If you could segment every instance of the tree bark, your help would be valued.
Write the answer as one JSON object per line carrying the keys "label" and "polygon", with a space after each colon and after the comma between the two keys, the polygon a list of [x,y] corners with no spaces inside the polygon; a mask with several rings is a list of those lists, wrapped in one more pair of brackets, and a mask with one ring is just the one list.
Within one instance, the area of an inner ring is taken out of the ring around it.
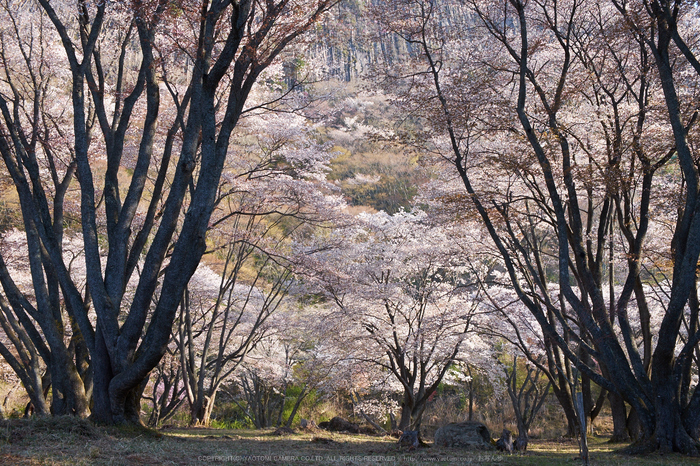
{"label": "tree bark", "polygon": [[608,400],[610,405],[613,423],[613,434],[609,441],[613,443],[625,442],[630,440],[630,435],[628,431],[626,406],[624,400],[617,394],[613,392],[608,392]]}

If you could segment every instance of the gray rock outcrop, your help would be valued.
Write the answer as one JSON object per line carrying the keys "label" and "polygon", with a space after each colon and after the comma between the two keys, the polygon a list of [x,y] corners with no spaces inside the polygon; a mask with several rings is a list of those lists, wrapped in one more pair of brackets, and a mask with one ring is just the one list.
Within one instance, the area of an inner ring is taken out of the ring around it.
{"label": "gray rock outcrop", "polygon": [[479,422],[468,422],[451,423],[441,427],[435,432],[434,440],[436,446],[470,449],[471,450],[491,450],[495,449],[491,442],[491,437],[487,427],[483,424]]}

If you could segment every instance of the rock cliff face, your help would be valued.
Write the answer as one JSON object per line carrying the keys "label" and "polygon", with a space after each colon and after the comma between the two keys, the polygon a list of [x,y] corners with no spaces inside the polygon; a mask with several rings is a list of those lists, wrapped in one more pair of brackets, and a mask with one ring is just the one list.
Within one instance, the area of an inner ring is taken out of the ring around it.
{"label": "rock cliff face", "polygon": [[[373,68],[380,64],[394,64],[413,54],[421,52],[410,43],[393,33],[380,31],[370,12],[372,4],[380,6],[388,0],[344,0],[333,10],[331,14],[316,30],[316,36],[306,54],[314,63],[315,67],[324,67],[321,78],[333,78],[348,82],[361,78],[371,76]],[[469,15],[464,8],[447,0],[438,4],[435,14],[440,28],[447,31],[471,22]]]}
{"label": "rock cliff face", "polygon": [[383,35],[379,33],[375,24],[368,16],[368,10],[365,2],[356,0],[345,0],[339,4],[317,30],[317,37],[312,46],[307,52],[316,64],[320,64],[324,69],[324,77],[337,79],[348,82],[369,75],[373,66],[381,62],[391,63],[406,54],[411,52],[411,45],[395,35]]}

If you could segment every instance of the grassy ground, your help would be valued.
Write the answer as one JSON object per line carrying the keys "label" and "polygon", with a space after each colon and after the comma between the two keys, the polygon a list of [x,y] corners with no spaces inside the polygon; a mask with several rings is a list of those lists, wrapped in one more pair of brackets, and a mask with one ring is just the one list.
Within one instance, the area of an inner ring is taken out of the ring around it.
{"label": "grassy ground", "polygon": [[[0,421],[0,464],[25,465],[166,465],[216,464],[304,465],[308,464],[365,465],[381,464],[388,465],[530,465],[537,466],[582,464],[578,458],[578,444],[573,441],[533,441],[525,455],[506,455],[496,452],[469,452],[437,447],[423,448],[412,452],[398,450],[396,442],[393,438],[319,432],[278,436],[271,431],[195,429],[168,429],[157,432],[143,429],[98,428],[88,422],[67,418],[49,419]],[[620,445],[610,446],[602,437],[590,440],[591,465],[700,465],[700,459],[675,455],[640,457],[631,457],[618,452]]]}

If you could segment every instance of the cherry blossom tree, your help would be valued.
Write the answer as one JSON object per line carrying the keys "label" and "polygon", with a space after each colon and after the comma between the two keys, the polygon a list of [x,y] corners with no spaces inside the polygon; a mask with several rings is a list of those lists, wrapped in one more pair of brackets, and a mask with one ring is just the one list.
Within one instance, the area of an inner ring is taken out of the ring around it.
{"label": "cherry blossom tree", "polygon": [[[290,281],[289,269],[283,270],[268,284],[258,284],[257,280],[263,280],[263,273],[271,274],[269,263],[259,269],[251,286],[237,283],[245,262],[239,255],[242,251],[233,246],[228,252],[222,278],[215,274],[219,282],[215,299],[204,300],[202,296],[195,298],[190,290],[185,292],[178,321],[178,351],[191,414],[191,424],[208,425],[217,394],[220,388],[265,335],[268,328],[265,322],[285,298]],[[194,288],[202,286],[196,281],[189,286]]]}
{"label": "cherry blossom tree", "polygon": [[[306,235],[327,224],[337,215],[338,199],[323,181],[326,167],[331,155],[326,147],[315,142],[313,128],[302,116],[286,113],[273,113],[247,118],[239,131],[242,142],[232,148],[222,190],[223,196],[212,218],[211,256],[223,256],[221,275],[210,274],[209,287],[203,279],[190,284],[181,304],[177,334],[187,395],[191,410],[192,423],[208,425],[218,390],[270,330],[268,320],[287,299],[294,282],[293,274],[299,266],[295,260],[291,246],[296,237]],[[206,297],[206,289],[216,290]]]}
{"label": "cherry blossom tree", "polygon": [[183,381],[181,364],[177,355],[178,347],[172,342],[169,346],[168,350],[157,366],[152,372],[151,377],[152,384],[150,394],[147,388],[144,392],[143,399],[151,402],[151,412],[148,418],[147,425],[151,427],[156,427],[161,423],[163,423],[175,415],[186,400],[185,391],[185,387]]}
{"label": "cherry blossom tree", "polygon": [[[650,392],[655,398],[652,420],[653,430],[643,424],[648,441],[645,448],[697,453],[700,434],[700,391],[696,385],[691,391],[691,375],[697,362],[692,356],[697,353],[700,340],[697,275],[697,264],[700,253],[700,242],[696,236],[699,230],[697,223],[698,168],[694,141],[698,139],[695,125],[698,115],[696,96],[688,87],[700,80],[700,63],[694,51],[700,27],[697,4],[667,1],[635,2],[629,4],[613,1],[615,6],[629,25],[635,38],[646,45],[652,52],[661,83],[674,145],[672,151],[678,157],[678,164],[684,183],[680,192],[681,203],[671,245],[673,261],[673,274],[669,300],[658,335],[658,341],[651,358]],[[686,338],[681,337],[684,329],[688,332]],[[690,315],[686,316],[689,307]]]}
{"label": "cherry blossom tree", "polygon": [[339,349],[335,340],[337,330],[324,316],[324,311],[315,306],[307,306],[297,301],[299,297],[295,296],[269,318],[267,333],[249,353],[229,383],[229,393],[234,401],[257,428],[276,426],[291,427],[300,409],[309,396],[315,393],[319,398],[325,395],[332,396],[345,387],[340,380],[346,381],[353,379],[347,372],[348,367],[346,355]]}
{"label": "cherry blossom tree", "polygon": [[[512,359],[512,364],[503,365],[506,377],[507,391],[513,407],[518,429],[518,436],[516,440],[516,450],[526,451],[529,440],[529,430],[531,425],[547,398],[551,382],[542,383],[542,372],[539,367],[528,364],[518,364],[518,356],[514,355]],[[524,378],[518,374],[523,368],[525,373]]]}
{"label": "cherry blossom tree", "polygon": [[[409,0],[394,2],[379,15],[383,25],[419,49],[414,62],[394,66],[388,70],[402,110],[424,118],[425,130],[407,134],[407,139],[450,166],[433,198],[438,203],[479,214],[496,248],[516,296],[536,320],[546,344],[557,348],[584,376],[628,403],[639,428],[639,444],[644,449],[697,453],[698,425],[695,406],[700,393],[689,384],[698,362],[692,357],[697,347],[696,304],[695,269],[698,257],[692,230],[697,186],[693,155],[698,74],[692,51],[697,29],[697,5],[661,2],[570,2],[473,1],[458,5]],[[660,259],[666,251],[650,248],[649,238],[659,234],[673,239],[662,244],[673,255],[671,297],[664,311],[658,340],[654,340],[645,279],[672,271]],[[445,26],[437,19],[446,7],[467,10],[463,21]],[[641,333],[635,333],[632,322],[639,322]]]}
{"label": "cherry blossom tree", "polygon": [[[262,2],[220,0],[199,2],[93,2],[62,3],[40,0],[36,3],[5,3],[3,42],[3,93],[0,103],[3,124],[0,153],[17,191],[27,238],[34,304],[14,286],[11,276],[3,274],[2,285],[14,312],[31,314],[49,347],[55,414],[72,413],[107,423],[139,422],[139,400],[149,374],[164,355],[184,289],[206,249],[206,238],[232,136],[246,105],[247,99],[261,73],[277,59],[285,48],[313,25],[334,1],[296,2],[292,0]],[[66,205],[69,200],[80,201],[75,213],[84,246],[87,286],[81,291],[71,277],[62,254]],[[63,342],[62,333],[67,324],[58,311],[63,303],[82,352],[72,354]],[[92,380],[92,405],[81,370],[85,361]],[[162,290],[153,309],[151,305],[159,284]],[[137,285],[127,287],[139,268]],[[74,179],[80,188],[68,195]],[[127,296],[127,288],[134,291],[133,298]]]}
{"label": "cherry blossom tree", "polygon": [[450,237],[451,232],[431,224],[426,214],[400,212],[392,216],[380,211],[375,215],[363,214],[358,217],[357,225],[334,232],[341,247],[317,255],[318,284],[337,309],[334,317],[347,329],[346,349],[357,362],[379,366],[400,387],[401,415],[398,427],[402,430],[419,428],[425,405],[457,357],[470,328],[470,323],[476,312],[478,288],[470,288],[468,271],[463,267],[463,250]]}
{"label": "cherry blossom tree", "polygon": [[[49,353],[40,336],[30,337],[22,324],[18,322],[17,317],[27,319],[26,313],[16,316],[6,299],[2,298],[0,302],[0,323],[7,340],[0,342],[0,354],[12,369],[24,386],[34,410],[37,415],[47,415],[50,411],[45,394],[45,389],[49,388],[48,380],[46,380],[44,367],[49,358]],[[3,245],[5,262],[23,269],[26,265],[20,257],[26,257],[26,247],[24,243],[24,237],[20,232],[10,231],[3,236]],[[21,280],[19,271],[15,271],[16,283],[27,289],[31,289],[31,281],[30,277]],[[30,332],[32,327],[28,327]]]}

